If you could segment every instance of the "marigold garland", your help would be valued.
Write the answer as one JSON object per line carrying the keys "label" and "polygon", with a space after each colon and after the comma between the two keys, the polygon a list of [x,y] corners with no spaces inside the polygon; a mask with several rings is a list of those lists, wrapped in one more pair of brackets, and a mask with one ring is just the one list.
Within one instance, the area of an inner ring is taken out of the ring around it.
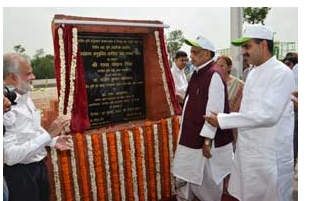
{"label": "marigold garland", "polygon": [[109,147],[110,155],[109,153],[110,159],[111,173],[113,188],[113,195],[114,200],[118,201],[121,200],[120,197],[120,193],[118,169],[117,152],[116,143],[116,139],[114,133],[108,133],[107,135],[109,142]]}
{"label": "marigold garland", "polygon": [[174,130],[173,128],[174,132],[174,154],[177,146],[178,141],[179,129],[179,118],[178,116],[174,116],[173,118],[173,122],[174,128],[173,126]]}
{"label": "marigold garland", "polygon": [[98,200],[100,201],[104,201],[105,199],[104,185],[103,176],[104,175],[102,169],[102,158],[100,148],[99,140],[98,135],[94,134],[96,135],[92,135],[92,138],[94,154],[95,170],[97,178],[97,184]]}
{"label": "marigold garland", "polygon": [[129,135],[127,130],[125,129],[122,134],[123,134],[124,142],[124,150],[125,160],[126,178],[126,182],[128,190],[128,200],[130,201],[134,201],[134,191],[133,187],[132,174],[131,169],[132,171],[131,159],[131,155],[129,139]]}
{"label": "marigold garland", "polygon": [[165,197],[170,197],[171,193],[170,184],[170,168],[169,161],[170,161],[169,157],[169,153],[168,148],[169,150],[168,140],[167,127],[165,119],[161,119],[162,134],[163,144],[163,154],[164,162],[163,160],[164,166],[164,177]]}
{"label": "marigold garland", "polygon": [[61,164],[62,173],[63,181],[65,189],[66,200],[71,201],[73,200],[71,187],[71,183],[70,179],[69,172],[68,164],[67,155],[66,151],[62,151],[60,154]]}
{"label": "marigold garland", "polygon": [[156,198],[156,194],[155,171],[155,165],[153,156],[154,156],[153,144],[152,135],[151,123],[148,120],[146,123],[146,136],[147,142],[148,160],[148,165],[149,179],[149,183],[150,187],[149,188],[150,192],[150,196],[151,200],[155,200]]}
{"label": "marigold garland", "polygon": [[76,136],[76,138],[78,150],[79,157],[78,155],[79,162],[81,169],[80,167],[80,172],[82,181],[83,193],[83,200],[90,200],[89,195],[89,190],[87,178],[87,169],[85,161],[84,150],[84,148],[83,137],[81,133],[77,133]]}
{"label": "marigold garland", "polygon": [[145,176],[146,176],[143,172],[143,160],[142,155],[141,136],[140,132],[139,127],[135,127],[134,130],[135,143],[136,151],[136,163],[138,179],[137,182],[138,183],[139,195],[140,200],[143,201],[145,200],[144,191],[144,180],[146,180]]}

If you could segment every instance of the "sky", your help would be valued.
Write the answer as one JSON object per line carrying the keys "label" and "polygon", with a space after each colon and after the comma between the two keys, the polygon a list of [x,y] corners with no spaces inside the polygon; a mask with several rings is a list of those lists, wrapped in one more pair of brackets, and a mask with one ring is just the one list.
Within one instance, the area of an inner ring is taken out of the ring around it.
{"label": "sky", "polygon": [[[26,8],[10,7],[3,7],[3,53],[12,52],[15,45],[21,45],[26,49],[26,53],[32,57],[38,49],[43,48],[46,54],[53,54],[53,43],[51,29],[51,22],[55,14],[60,14],[90,17],[143,20],[159,20],[170,26],[164,33],[178,29],[182,30],[185,38],[193,39],[200,34],[208,38],[213,42],[217,49],[230,48],[230,7],[209,7],[171,8],[167,7],[155,8],[122,8],[118,7],[110,8],[62,8],[52,7],[34,8],[30,7]],[[265,25],[270,27],[276,32],[275,39],[284,42],[298,42],[298,7],[272,7],[265,21]],[[186,50],[186,47],[181,48]]]}

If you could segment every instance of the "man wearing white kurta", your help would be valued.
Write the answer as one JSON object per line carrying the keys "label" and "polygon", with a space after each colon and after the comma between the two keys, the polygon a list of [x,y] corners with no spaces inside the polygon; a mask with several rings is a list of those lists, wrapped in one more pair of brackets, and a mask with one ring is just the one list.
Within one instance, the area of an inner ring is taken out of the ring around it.
{"label": "man wearing white kurta", "polygon": [[232,143],[233,138],[231,130],[222,131],[213,127],[204,121],[203,116],[214,110],[221,112],[229,112],[226,84],[221,76],[220,68],[215,65],[215,58],[213,59],[215,52],[214,45],[206,38],[200,36],[194,41],[186,40],[186,43],[191,46],[191,59],[196,67],[189,84],[186,94],[185,103],[182,115],[180,134],[173,164],[173,173],[176,178],[177,196],[177,200],[193,200],[194,196],[203,201],[220,201],[222,193],[223,180],[230,172],[232,157]]}
{"label": "man wearing white kurta", "polygon": [[183,104],[185,95],[188,85],[188,83],[184,70],[186,66],[187,60],[188,62],[187,55],[184,51],[178,51],[175,56],[174,62],[173,62],[172,66],[171,71],[173,78],[175,86],[177,99],[180,104]]}
{"label": "man wearing white kurta", "polygon": [[294,80],[292,71],[285,65],[276,59],[272,54],[273,42],[273,33],[269,28],[259,25],[253,25],[247,27],[244,32],[243,38],[235,40],[231,44],[238,45],[242,45],[242,54],[250,63],[255,65],[248,77],[244,86],[243,97],[241,104],[240,111],[236,113],[225,114],[221,113],[215,114],[205,118],[211,125],[218,126],[223,129],[228,128],[238,128],[238,137],[234,159],[234,164],[231,173],[229,184],[229,193],[241,201],[291,201],[293,189],[293,136],[294,120],[293,105],[291,101],[291,93],[294,88]]}

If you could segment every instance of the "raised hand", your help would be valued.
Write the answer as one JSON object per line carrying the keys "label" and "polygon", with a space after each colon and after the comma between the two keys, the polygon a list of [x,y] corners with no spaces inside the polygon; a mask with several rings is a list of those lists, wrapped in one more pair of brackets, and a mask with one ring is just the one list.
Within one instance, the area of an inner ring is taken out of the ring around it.
{"label": "raised hand", "polygon": [[69,124],[70,120],[68,117],[63,115],[63,116],[58,117],[57,119],[53,121],[53,122],[48,130],[48,131],[52,138],[59,135],[63,129],[63,128]]}
{"label": "raised hand", "polygon": [[56,143],[54,147],[58,150],[62,151],[72,149],[73,147],[71,140],[71,135],[60,135],[58,138]]}

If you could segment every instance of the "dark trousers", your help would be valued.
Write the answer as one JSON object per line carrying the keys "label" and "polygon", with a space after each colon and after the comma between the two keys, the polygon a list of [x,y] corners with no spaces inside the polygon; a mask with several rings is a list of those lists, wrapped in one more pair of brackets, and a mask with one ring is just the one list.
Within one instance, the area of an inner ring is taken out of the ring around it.
{"label": "dark trousers", "polygon": [[294,166],[296,165],[298,156],[298,113],[295,113],[295,119],[294,134],[293,138],[294,146]]}
{"label": "dark trousers", "polygon": [[11,166],[4,165],[4,176],[5,176],[9,191],[9,201],[49,201],[50,197],[50,185],[47,168],[43,161],[27,164],[19,164]]}

